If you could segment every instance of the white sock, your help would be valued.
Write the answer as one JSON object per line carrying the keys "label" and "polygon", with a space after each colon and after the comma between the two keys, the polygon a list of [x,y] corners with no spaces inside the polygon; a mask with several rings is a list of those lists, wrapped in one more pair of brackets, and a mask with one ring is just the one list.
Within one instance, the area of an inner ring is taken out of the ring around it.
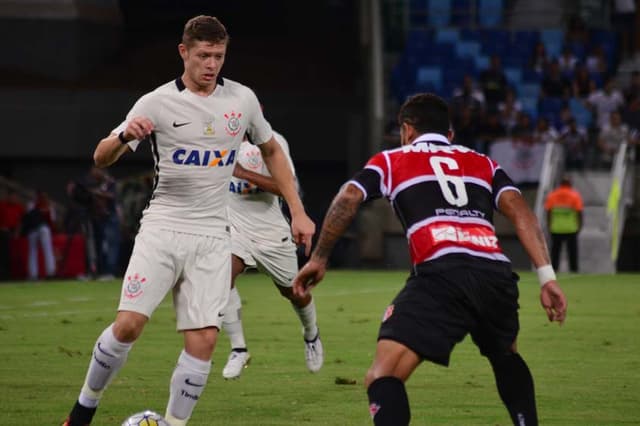
{"label": "white sock", "polygon": [[128,353],[132,347],[132,343],[123,343],[118,341],[113,334],[113,323],[106,328],[96,341],[86,377],[78,400],[81,405],[89,408],[93,408],[97,406],[103,392],[119,370],[126,361]]}
{"label": "white sock", "polygon": [[228,335],[232,349],[237,349],[246,348],[246,344],[243,329],[241,317],[241,312],[242,308],[241,301],[237,288],[235,287],[231,289],[228,303],[224,310],[224,315],[222,325],[224,332]]}
{"label": "white sock", "polygon": [[313,297],[310,302],[306,307],[300,308],[292,304],[294,310],[298,316],[303,326],[304,338],[305,340],[309,341],[315,338],[318,334],[318,328],[316,322],[316,310],[315,305]]}
{"label": "white sock", "polygon": [[183,350],[178,359],[177,365],[173,373],[170,385],[170,395],[166,411],[165,419],[178,419],[170,424],[178,426],[184,424],[190,417],[196,404],[202,393],[206,384],[211,367],[211,360],[204,361],[193,357]]}

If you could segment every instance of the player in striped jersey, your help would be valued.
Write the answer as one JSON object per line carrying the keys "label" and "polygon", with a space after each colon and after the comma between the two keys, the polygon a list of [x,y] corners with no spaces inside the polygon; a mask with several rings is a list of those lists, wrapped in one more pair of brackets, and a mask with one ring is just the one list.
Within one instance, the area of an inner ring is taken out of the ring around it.
{"label": "player in striped jersey", "polygon": [[133,344],[140,335],[149,318],[168,292],[172,290],[178,331],[183,333],[184,346],[171,377],[165,419],[173,426],[186,425],[204,389],[210,372],[212,355],[228,299],[231,277],[231,250],[226,206],[236,153],[245,132],[251,136],[288,204],[292,207],[292,234],[295,242],[305,244],[308,251],[315,226],[304,211],[286,157],[263,116],[257,96],[248,87],[220,76],[228,43],[226,28],[214,17],[199,16],[187,21],[178,50],[184,65],[184,72],[180,77],[141,97],[132,108],[124,122],[98,144],[94,153],[95,164],[100,167],[112,165],[123,153],[136,149],[141,140],[151,143],[156,175],[151,199],[144,213],[124,279],[116,320],[97,338],[83,387],[65,425],[74,426],[90,424],[104,390],[124,364]]}
{"label": "player in striped jersey", "polygon": [[541,302],[550,321],[564,322],[567,305],[566,298],[557,283],[538,221],[507,174],[490,158],[462,146],[452,144],[448,105],[440,98],[431,94],[419,94],[408,99],[399,111],[402,147],[377,153],[339,192],[327,212],[317,244],[308,263],[302,268],[294,281],[294,292],[305,294],[322,280],[331,249],[352,220],[363,201],[381,197],[389,199],[406,232],[413,268],[405,286],[385,311],[379,334],[375,358],[365,378],[370,404],[369,409],[375,425],[408,425],[410,418],[410,409],[404,383],[423,359],[447,366],[454,346],[469,334],[493,368],[498,391],[515,425],[537,425],[537,417],[533,380],[527,365],[516,349],[516,340],[519,329],[517,274],[513,273],[509,261],[500,248],[492,223],[493,209],[497,208],[514,224],[518,237],[537,269],[541,288]]}

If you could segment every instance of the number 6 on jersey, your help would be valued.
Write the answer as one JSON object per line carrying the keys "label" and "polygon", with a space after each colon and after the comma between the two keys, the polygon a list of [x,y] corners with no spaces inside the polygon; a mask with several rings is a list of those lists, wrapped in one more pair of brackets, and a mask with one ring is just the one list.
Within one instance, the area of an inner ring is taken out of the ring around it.
{"label": "number 6 on jersey", "polygon": [[[443,171],[442,164],[444,164],[451,170],[458,170],[459,168],[458,164],[453,158],[437,156],[432,156],[429,160],[438,182],[443,195],[446,201],[451,204],[458,207],[465,206],[468,202],[468,198],[463,179],[460,176],[448,175]],[[455,189],[455,195],[448,184],[451,183]]]}

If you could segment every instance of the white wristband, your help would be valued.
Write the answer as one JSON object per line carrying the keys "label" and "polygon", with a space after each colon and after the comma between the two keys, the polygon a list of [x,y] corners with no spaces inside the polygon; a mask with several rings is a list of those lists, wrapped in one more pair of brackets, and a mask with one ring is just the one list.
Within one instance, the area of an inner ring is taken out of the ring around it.
{"label": "white wristband", "polygon": [[548,264],[537,268],[537,273],[539,282],[541,287],[550,281],[556,281],[556,275],[552,266]]}

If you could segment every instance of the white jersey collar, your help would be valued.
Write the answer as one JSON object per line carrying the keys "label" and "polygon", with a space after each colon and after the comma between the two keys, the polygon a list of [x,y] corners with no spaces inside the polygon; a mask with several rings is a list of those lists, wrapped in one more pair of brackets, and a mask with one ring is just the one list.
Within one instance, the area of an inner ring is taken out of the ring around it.
{"label": "white jersey collar", "polygon": [[450,144],[449,140],[444,135],[436,133],[426,133],[417,137],[412,143],[413,144],[421,143],[423,142],[427,143],[434,142],[443,142],[447,144]]}

